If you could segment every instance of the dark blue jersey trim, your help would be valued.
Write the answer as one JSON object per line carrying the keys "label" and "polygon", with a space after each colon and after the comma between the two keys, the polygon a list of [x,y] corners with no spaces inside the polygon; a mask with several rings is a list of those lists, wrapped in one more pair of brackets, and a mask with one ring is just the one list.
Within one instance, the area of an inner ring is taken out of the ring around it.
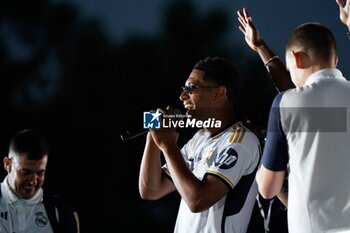
{"label": "dark blue jersey trim", "polygon": [[288,146],[286,137],[285,133],[282,128],[281,121],[280,108],[280,104],[284,91],[275,97],[270,110],[269,116],[267,133],[266,140],[263,152],[262,160],[262,164],[268,169],[274,171],[282,171],[286,169],[289,158],[288,151]]}
{"label": "dark blue jersey trim", "polygon": [[221,227],[221,233],[225,233],[225,228],[226,218],[233,215],[238,214],[242,209],[245,203],[255,178],[257,168],[250,174],[242,177],[234,189],[232,189],[228,192],[225,203],[222,220]]}

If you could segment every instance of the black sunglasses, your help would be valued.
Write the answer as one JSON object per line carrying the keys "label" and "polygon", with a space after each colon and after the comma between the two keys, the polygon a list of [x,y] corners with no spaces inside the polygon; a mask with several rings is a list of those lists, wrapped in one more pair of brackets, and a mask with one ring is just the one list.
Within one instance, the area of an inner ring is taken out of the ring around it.
{"label": "black sunglasses", "polygon": [[189,84],[191,85],[186,85],[181,87],[182,92],[186,91],[187,92],[190,94],[192,94],[193,90],[201,88],[216,88],[219,86],[210,86],[202,85],[204,86]]}

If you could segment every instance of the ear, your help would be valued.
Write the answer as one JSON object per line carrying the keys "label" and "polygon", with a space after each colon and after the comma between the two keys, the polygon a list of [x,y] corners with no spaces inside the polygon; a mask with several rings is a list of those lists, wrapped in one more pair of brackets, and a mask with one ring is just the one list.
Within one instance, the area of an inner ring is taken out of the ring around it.
{"label": "ear", "polygon": [[302,60],[300,52],[291,51],[291,52],[293,56],[294,62],[297,68],[301,68],[302,61],[300,60]]}
{"label": "ear", "polygon": [[311,63],[309,56],[305,53],[301,51],[291,51],[292,53],[295,64],[298,69],[303,69],[309,67]]}
{"label": "ear", "polygon": [[218,102],[224,99],[227,93],[226,87],[221,85],[221,86],[218,87],[215,93],[214,100],[216,102]]}
{"label": "ear", "polygon": [[9,157],[5,156],[3,160],[5,170],[9,173],[11,172],[12,161]]}
{"label": "ear", "polygon": [[337,67],[338,61],[338,56],[335,56],[334,63],[334,67]]}

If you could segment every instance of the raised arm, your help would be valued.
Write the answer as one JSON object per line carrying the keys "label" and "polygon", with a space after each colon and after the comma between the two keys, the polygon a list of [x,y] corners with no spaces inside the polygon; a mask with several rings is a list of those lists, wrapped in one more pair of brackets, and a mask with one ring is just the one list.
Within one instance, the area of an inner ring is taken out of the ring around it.
{"label": "raised arm", "polygon": [[291,80],[290,75],[284,64],[274,52],[270,48],[267,44],[261,37],[256,27],[253,22],[252,18],[250,17],[246,8],[243,8],[242,12],[237,11],[238,17],[240,24],[239,28],[245,37],[245,41],[252,50],[258,53],[260,57],[267,69],[269,73],[271,78],[279,91],[283,91],[295,87],[295,86]]}
{"label": "raised arm", "polygon": [[337,3],[339,7],[340,12],[339,15],[341,22],[347,26],[349,31],[350,31],[350,1],[347,0],[345,4],[343,0],[336,0]]}

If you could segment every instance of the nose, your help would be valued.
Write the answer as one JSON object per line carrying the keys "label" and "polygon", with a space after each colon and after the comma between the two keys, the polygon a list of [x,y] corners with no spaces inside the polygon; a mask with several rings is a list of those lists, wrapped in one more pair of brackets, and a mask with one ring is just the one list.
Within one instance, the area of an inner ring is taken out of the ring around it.
{"label": "nose", "polygon": [[32,173],[28,176],[28,180],[31,185],[36,185],[39,179],[39,175],[34,172]]}
{"label": "nose", "polygon": [[183,90],[180,95],[179,98],[181,101],[185,100],[189,98],[189,95],[187,91],[185,90]]}

